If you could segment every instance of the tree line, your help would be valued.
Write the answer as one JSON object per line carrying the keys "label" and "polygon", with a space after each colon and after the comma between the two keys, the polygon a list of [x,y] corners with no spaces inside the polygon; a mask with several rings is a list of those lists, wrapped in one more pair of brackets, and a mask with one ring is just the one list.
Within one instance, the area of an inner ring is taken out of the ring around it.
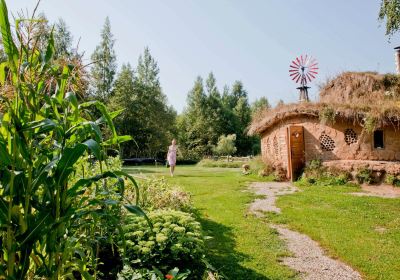
{"label": "tree line", "polygon": [[[204,79],[200,76],[195,79],[193,86],[187,94],[187,102],[184,110],[180,115],[168,102],[167,97],[163,91],[159,80],[160,70],[156,60],[151,54],[149,48],[145,47],[134,66],[129,63],[125,63],[118,69],[114,47],[115,40],[112,33],[110,21],[107,17],[100,33],[100,41],[90,58],[91,62],[89,66],[80,68],[85,73],[80,73],[81,80],[80,85],[81,98],[87,100],[98,100],[106,104],[111,111],[124,110],[114,121],[118,134],[123,135],[131,135],[135,140],[121,144],[119,152],[123,158],[138,157],[164,157],[168,146],[173,138],[177,139],[183,159],[197,160],[207,155],[214,155],[219,138],[234,134],[236,155],[247,155],[259,153],[259,138],[247,136],[246,129],[251,121],[252,115],[259,111],[270,107],[267,98],[263,97],[250,104],[247,91],[241,81],[236,81],[230,86],[226,85],[222,90],[218,89],[215,76],[212,72]],[[67,62],[73,61],[82,65],[83,55],[77,47],[73,47],[73,36],[64,20],[60,19],[55,24],[50,24],[42,13],[42,21],[38,21],[37,28],[39,32],[53,33],[54,37],[55,58]],[[43,48],[47,47],[47,42],[43,39]],[[0,61],[5,55],[0,50]],[[97,112],[90,113],[101,115]]]}

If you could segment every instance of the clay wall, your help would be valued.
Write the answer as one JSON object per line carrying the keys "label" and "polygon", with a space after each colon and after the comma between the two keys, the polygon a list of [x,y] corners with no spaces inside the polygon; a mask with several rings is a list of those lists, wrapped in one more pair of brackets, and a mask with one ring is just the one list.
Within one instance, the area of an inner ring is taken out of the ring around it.
{"label": "clay wall", "polygon": [[320,123],[319,119],[301,118],[294,118],[283,122],[264,132],[261,140],[263,160],[275,166],[280,165],[287,169],[288,158],[287,135],[287,127],[290,125],[300,125],[304,127],[305,157],[307,162],[317,158],[323,161],[340,160],[361,160],[400,161],[400,131],[396,131],[391,127],[383,127],[384,149],[378,149],[374,148],[373,137],[373,133],[368,133],[362,130],[362,127],[346,121],[337,121],[333,124],[325,125]]}

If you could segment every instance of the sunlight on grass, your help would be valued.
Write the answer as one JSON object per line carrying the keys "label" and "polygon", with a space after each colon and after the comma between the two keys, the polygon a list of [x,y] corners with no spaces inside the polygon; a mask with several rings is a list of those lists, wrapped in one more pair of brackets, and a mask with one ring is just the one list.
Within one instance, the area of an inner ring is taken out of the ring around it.
{"label": "sunlight on grass", "polygon": [[266,222],[247,213],[248,204],[256,197],[246,190],[249,182],[260,181],[259,177],[253,175],[247,176],[241,175],[240,169],[222,168],[204,168],[193,166],[178,166],[175,177],[171,178],[167,167],[127,167],[125,171],[142,176],[165,176],[170,182],[181,186],[193,195],[194,204],[198,211],[198,215],[206,235],[212,238],[207,242],[208,254],[213,265],[231,279],[294,279],[295,273],[279,263],[278,258],[288,254],[282,242],[278,237],[276,231],[269,228]]}
{"label": "sunlight on grass", "polygon": [[351,265],[364,275],[364,279],[400,279],[400,267],[399,263],[400,249],[400,199],[388,199],[372,197],[358,197],[350,195],[349,192],[358,191],[355,187],[338,186],[334,187],[301,187],[302,191],[293,195],[280,197],[277,203],[282,210],[282,216],[269,216],[270,219],[288,224],[292,228],[308,235],[313,239],[317,241],[328,251],[331,256],[337,257]]}

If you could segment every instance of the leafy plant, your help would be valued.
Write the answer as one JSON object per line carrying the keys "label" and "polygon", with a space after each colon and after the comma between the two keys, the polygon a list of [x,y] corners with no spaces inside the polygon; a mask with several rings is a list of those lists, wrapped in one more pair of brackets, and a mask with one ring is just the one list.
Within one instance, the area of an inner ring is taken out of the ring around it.
{"label": "leafy plant", "polygon": [[168,279],[181,280],[188,279],[190,271],[186,270],[185,272],[182,272],[177,268],[172,269],[164,275],[161,271],[156,268],[148,269],[144,268],[140,269],[134,269],[130,266],[126,265],[120,273],[118,273],[118,280],[129,280],[133,279],[154,280],[159,280]]}
{"label": "leafy plant", "polygon": [[196,165],[203,167],[210,167],[229,168],[239,168],[246,162],[230,162],[218,160],[207,159],[203,159]]}
{"label": "leafy plant", "polygon": [[319,117],[320,121],[324,124],[329,123],[334,123],[335,119],[335,111],[333,108],[326,106],[322,108],[319,113]]}
{"label": "leafy plant", "polygon": [[357,171],[356,178],[359,184],[364,184],[362,183],[370,184],[372,181],[372,171],[370,169],[366,168],[361,168]]}
{"label": "leafy plant", "polygon": [[224,155],[229,156],[235,153],[237,149],[236,148],[235,146],[236,134],[232,134],[228,135],[224,135],[220,136],[216,147],[213,150],[214,153],[218,155]]}
{"label": "leafy plant", "polygon": [[200,275],[204,272],[204,265],[202,261],[204,258],[204,241],[202,236],[200,224],[189,214],[182,212],[170,210],[160,210],[148,213],[148,215],[153,224],[153,230],[148,227],[146,221],[143,217],[129,215],[125,221],[124,229],[126,242],[126,250],[125,255],[128,261],[133,267],[150,269],[154,266],[164,273],[175,267],[179,267],[184,269],[188,269],[192,272],[191,276]]}
{"label": "leafy plant", "polygon": [[[142,209],[150,210],[167,209],[189,212],[192,210],[192,203],[190,194],[182,190],[180,187],[169,184],[164,178],[158,178],[154,177],[142,181],[141,186],[141,191],[140,195],[139,204]],[[135,194],[133,186],[128,183],[126,187],[126,196],[131,200],[135,200]]]}
{"label": "leafy plant", "polygon": [[309,184],[317,184],[321,186],[344,185],[351,179],[351,174],[347,172],[340,169],[329,167],[331,168],[327,168],[323,166],[321,160],[317,159],[313,159],[315,160],[310,161],[306,167],[302,176],[302,180],[305,180]]}
{"label": "leafy plant", "polygon": [[393,174],[386,174],[385,179],[385,183],[388,184],[399,187],[400,185],[400,179],[398,175],[397,176]]}
{"label": "leafy plant", "polygon": [[[51,33],[46,49],[38,49],[36,42],[43,39],[40,32],[33,33],[37,20],[15,20],[15,35],[11,29],[5,0],[0,0],[0,24],[3,46],[8,60],[0,64],[0,76],[2,111],[0,115],[0,239],[2,247],[0,267],[0,276],[9,279],[25,279],[34,275],[40,277],[51,279],[72,278],[77,273],[86,280],[96,276],[98,244],[93,244],[91,240],[113,237],[100,230],[97,222],[107,220],[109,228],[121,229],[117,214],[116,219],[114,214],[119,212],[123,204],[124,184],[123,176],[130,179],[138,192],[137,184],[130,176],[120,171],[105,171],[104,164],[106,157],[105,150],[130,139],[130,136],[118,136],[112,121],[120,112],[109,112],[102,103],[95,101],[79,104],[79,93],[75,92],[80,81],[78,66],[53,60],[54,48],[54,39]],[[100,172],[90,177],[84,176],[73,184],[71,179],[78,168],[78,161],[89,156],[99,162]],[[98,120],[92,120],[86,110],[94,106],[102,116]],[[125,205],[126,209],[137,214],[145,215],[137,206]],[[106,139],[101,131],[107,127],[110,132],[110,138]],[[108,182],[107,177],[116,179],[112,184]]]}

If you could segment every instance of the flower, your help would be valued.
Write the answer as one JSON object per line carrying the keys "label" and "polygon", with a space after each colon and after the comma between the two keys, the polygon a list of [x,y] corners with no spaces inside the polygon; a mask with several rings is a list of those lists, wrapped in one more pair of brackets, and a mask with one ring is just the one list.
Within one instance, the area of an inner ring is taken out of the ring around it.
{"label": "flower", "polygon": [[168,279],[172,279],[175,277],[172,275],[168,274],[164,276],[166,277],[164,278]]}

